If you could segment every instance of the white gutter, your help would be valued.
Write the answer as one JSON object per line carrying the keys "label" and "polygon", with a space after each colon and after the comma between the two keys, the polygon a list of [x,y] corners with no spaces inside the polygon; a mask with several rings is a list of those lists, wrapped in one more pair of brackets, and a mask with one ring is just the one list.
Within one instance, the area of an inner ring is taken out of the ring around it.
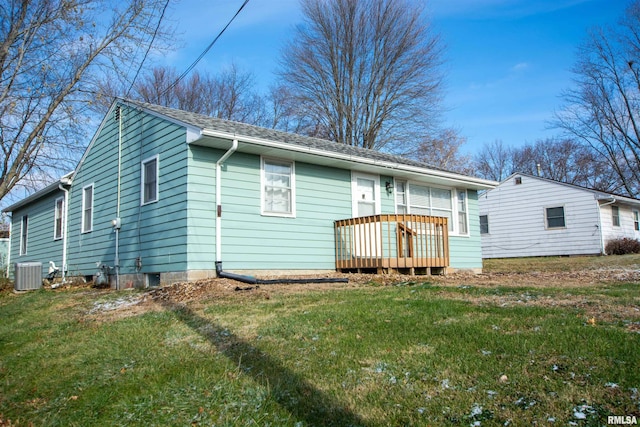
{"label": "white gutter", "polygon": [[602,216],[602,212],[601,207],[614,204],[617,201],[615,197],[611,196],[610,197],[611,200],[605,203],[600,204],[600,199],[596,198],[596,202],[598,207],[598,227],[600,236],[601,254],[606,255],[605,250],[605,244],[603,232],[602,227],[602,222],[601,220]]}
{"label": "white gutter", "polygon": [[[329,152],[324,150],[287,143],[268,140],[247,136],[242,136],[242,141],[271,148],[303,153],[364,164],[390,169],[425,174],[425,168],[421,167],[374,159],[335,152]],[[454,173],[433,169],[429,169],[429,174],[436,177],[443,178],[466,184],[474,184],[485,189],[491,189],[496,187],[496,182],[480,179],[461,179],[463,176]],[[207,129],[203,129],[200,135],[212,137],[237,140],[238,136],[234,134]]]}
{"label": "white gutter", "polygon": [[59,184],[58,188],[65,193],[64,198],[64,221],[62,221],[63,233],[63,238],[62,267],[61,275],[63,283],[66,277],[67,265],[67,229],[69,198],[69,190],[63,187],[63,183],[70,186],[71,182],[68,178],[63,178]]}
{"label": "white gutter", "polygon": [[216,229],[216,265],[222,262],[222,241],[221,237],[222,223],[222,209],[221,180],[222,164],[238,149],[238,140],[235,137],[231,146],[216,163],[215,180],[216,178],[216,223],[215,221]]}

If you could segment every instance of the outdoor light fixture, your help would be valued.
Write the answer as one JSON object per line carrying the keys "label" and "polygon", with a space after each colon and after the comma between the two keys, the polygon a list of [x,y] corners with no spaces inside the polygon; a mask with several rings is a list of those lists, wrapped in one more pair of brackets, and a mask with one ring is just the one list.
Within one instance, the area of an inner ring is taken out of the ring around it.
{"label": "outdoor light fixture", "polygon": [[393,191],[393,183],[389,181],[386,181],[385,183],[385,187],[388,194],[391,194]]}

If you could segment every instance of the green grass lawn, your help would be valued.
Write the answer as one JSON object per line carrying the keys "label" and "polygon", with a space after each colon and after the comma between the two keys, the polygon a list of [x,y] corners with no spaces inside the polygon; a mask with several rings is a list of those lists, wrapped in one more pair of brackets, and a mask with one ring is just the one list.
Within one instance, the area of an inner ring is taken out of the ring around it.
{"label": "green grass lawn", "polygon": [[600,283],[583,290],[549,286],[544,288],[476,286],[466,277],[464,285],[441,284],[436,281],[405,282],[391,287],[372,285],[304,293],[252,292],[184,304],[169,303],[147,310],[121,309],[116,317],[107,309],[138,300],[140,293],[79,289],[55,292],[45,290],[19,294],[0,292],[0,426],[16,425],[77,426],[275,426],[354,425],[368,426],[441,425],[570,425],[587,426],[606,425],[607,415],[640,415],[640,283]]}

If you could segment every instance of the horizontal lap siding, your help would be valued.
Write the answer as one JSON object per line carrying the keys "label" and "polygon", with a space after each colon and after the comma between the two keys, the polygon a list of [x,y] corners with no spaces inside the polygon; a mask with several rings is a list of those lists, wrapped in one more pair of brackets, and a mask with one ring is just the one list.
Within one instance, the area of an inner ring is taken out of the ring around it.
{"label": "horizontal lap siding", "polygon": [[230,270],[290,270],[335,269],[334,220],[351,217],[351,176],[349,171],[297,162],[295,166],[296,201],[296,218],[287,218],[261,215],[260,168],[260,156],[235,153],[227,161],[222,176],[223,201],[222,206],[222,257],[224,268]]}
{"label": "horizontal lap siding", "polygon": [[[488,215],[489,227],[489,234],[482,235],[482,254],[486,258],[566,255],[597,254],[600,250],[599,224],[596,201],[592,193],[576,188],[531,177],[522,176],[522,184],[516,185],[513,178],[480,197],[480,215]],[[545,229],[545,208],[563,206],[565,215],[565,228],[553,229]]]}
{"label": "horizontal lap siding", "polygon": [[[12,216],[11,259],[10,264],[28,262],[41,262],[43,267],[43,277],[48,273],[49,261],[53,261],[57,267],[62,268],[63,239],[54,239],[55,200],[65,195],[60,190],[13,212]],[[21,226],[22,218],[24,214],[28,215],[27,253],[20,256]]]}
{"label": "horizontal lap siding", "polygon": [[[186,177],[187,171],[185,129],[145,114],[134,109],[122,108],[123,117],[120,216],[122,224],[119,242],[120,270],[122,274],[136,273],[136,258],[140,257],[142,262],[140,273],[179,271],[185,270],[187,257],[186,240]],[[72,191],[69,219],[69,266],[84,275],[93,274],[97,269],[97,263],[104,263],[114,267],[116,239],[111,223],[117,214],[118,123],[111,115],[106,120],[75,178]],[[155,156],[159,155],[159,189],[157,202],[141,206],[141,162]],[[93,232],[81,233],[82,188],[94,182],[94,211]]]}
{"label": "horizontal lap siding", "polygon": [[[633,211],[640,211],[640,207],[633,207],[616,203],[613,206],[618,206],[619,210],[619,226],[614,226],[613,223],[612,205],[611,205],[602,206],[601,211],[601,217],[602,231],[605,243],[611,240],[623,238],[640,239],[640,231],[635,230]],[[607,203],[605,201],[601,203]]]}
{"label": "horizontal lap siding", "polygon": [[450,267],[457,269],[482,269],[482,256],[478,208],[478,195],[476,191],[471,190],[467,190],[468,216],[470,234],[467,236],[461,236],[449,235]]}

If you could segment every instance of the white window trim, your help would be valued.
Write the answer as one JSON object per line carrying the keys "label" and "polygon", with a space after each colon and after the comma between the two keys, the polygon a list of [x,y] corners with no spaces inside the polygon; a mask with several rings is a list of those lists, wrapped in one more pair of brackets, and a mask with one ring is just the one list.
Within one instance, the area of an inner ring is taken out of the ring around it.
{"label": "white window trim", "polygon": [[[64,201],[64,197],[60,197],[55,199],[54,208],[54,227],[53,240],[60,240],[63,238],[65,225],[64,224],[65,219],[64,216],[65,210]],[[57,209],[59,200],[62,202],[60,214],[60,236],[57,236],[56,229],[57,225],[58,215],[58,209]]]}
{"label": "white window trim", "polygon": [[[155,156],[152,156],[141,161],[140,200],[141,207],[142,206],[158,202],[159,198],[159,180],[160,172],[159,155],[156,154]],[[151,200],[145,202],[144,200],[145,164],[155,160],[156,162],[155,199]]]}
{"label": "white window trim", "polygon": [[[459,189],[455,189],[455,200],[454,198],[455,206],[455,213],[456,221],[454,225],[454,233],[460,236],[465,236],[470,237],[469,208],[469,200],[468,193],[466,189],[461,189],[457,188]],[[460,217],[459,219],[460,211],[458,210],[459,202],[459,193],[462,192],[465,194],[465,210],[464,212],[466,216],[466,232],[462,233],[459,229],[459,225]]]}
{"label": "white window trim", "polygon": [[[82,198],[81,224],[81,233],[88,233],[93,231],[94,205],[95,207],[95,188],[94,183],[92,183],[83,187],[81,196]],[[85,203],[85,192],[87,188],[92,188],[91,194],[92,192],[91,205],[91,212],[90,223],[89,225],[85,224],[85,212],[86,208]]]}
{"label": "white window trim", "polygon": [[[401,181],[405,183],[405,192],[407,213],[411,215],[411,193],[410,188],[412,184],[437,189],[449,191],[452,195],[451,199],[452,207],[452,213],[453,229],[449,230],[449,234],[458,237],[471,237],[470,226],[468,190],[453,187],[449,187],[402,179],[396,180],[394,177],[394,190],[396,181]],[[460,233],[458,225],[458,192],[463,191],[466,193],[466,211],[467,233]],[[394,212],[398,215],[397,205],[394,194]]]}
{"label": "white window trim", "polygon": [[[293,161],[267,157],[261,157],[260,180],[260,197],[261,215],[274,217],[295,218],[296,216],[296,183],[295,162]],[[291,169],[291,179],[290,183],[291,191],[291,212],[279,212],[267,211],[265,208],[265,186],[266,182],[265,177],[265,163],[269,163],[269,162],[277,164],[290,165]]]}
{"label": "white window trim", "polygon": [[[27,255],[28,243],[28,230],[29,218],[27,214],[21,216],[20,225],[21,223],[20,234],[20,245],[19,252],[20,256]],[[27,226],[25,231],[25,217],[27,220]]]}
{"label": "white window trim", "polygon": [[[374,215],[378,215],[381,214],[381,205],[380,182],[380,176],[376,175],[354,172],[352,172],[351,182],[352,206],[352,217],[358,217],[358,199],[354,197],[357,192],[357,179],[361,178],[375,181],[374,182]],[[395,198],[394,203],[395,205]]]}
{"label": "white window trim", "polygon": [[640,229],[640,211],[634,209],[633,211],[632,209],[633,225],[633,229],[635,232],[639,232],[640,230],[636,229],[636,226],[637,224]]}
{"label": "white window trim", "polygon": [[[550,206],[546,206],[543,208],[544,222],[544,226],[545,230],[562,230],[567,228],[567,223],[566,210],[565,205],[548,205]],[[547,214],[547,210],[549,209],[553,209],[554,208],[562,208],[563,212],[564,226],[554,227],[549,227]]]}

